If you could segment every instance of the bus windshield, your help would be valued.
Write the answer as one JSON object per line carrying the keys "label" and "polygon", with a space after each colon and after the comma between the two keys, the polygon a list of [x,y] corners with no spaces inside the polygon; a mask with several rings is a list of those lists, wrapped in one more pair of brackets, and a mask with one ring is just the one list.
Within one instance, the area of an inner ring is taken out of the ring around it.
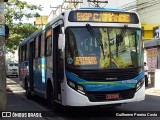
{"label": "bus windshield", "polygon": [[140,29],[125,27],[118,28],[106,27],[94,27],[90,26],[90,28],[83,26],[85,27],[71,27],[66,29],[66,59],[67,67],[75,68],[80,69],[102,69],[129,68],[133,68],[138,67],[142,65],[142,50],[141,31]]}

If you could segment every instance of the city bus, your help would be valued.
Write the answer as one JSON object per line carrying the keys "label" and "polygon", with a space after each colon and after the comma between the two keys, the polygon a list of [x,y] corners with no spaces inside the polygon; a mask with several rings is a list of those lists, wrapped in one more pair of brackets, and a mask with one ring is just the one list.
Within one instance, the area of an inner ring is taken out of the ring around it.
{"label": "city bus", "polygon": [[39,30],[35,32],[19,44],[19,80],[23,81],[23,85],[26,91],[26,96],[30,99],[35,95],[43,98],[56,110],[60,104],[60,106],[73,106],[77,107],[86,106],[94,106],[119,105],[125,103],[140,101],[145,100],[145,95],[143,57],[143,52],[142,33],[140,20],[138,14],[134,12],[116,9],[98,8],[78,8],[80,9],[67,10],[63,12]]}

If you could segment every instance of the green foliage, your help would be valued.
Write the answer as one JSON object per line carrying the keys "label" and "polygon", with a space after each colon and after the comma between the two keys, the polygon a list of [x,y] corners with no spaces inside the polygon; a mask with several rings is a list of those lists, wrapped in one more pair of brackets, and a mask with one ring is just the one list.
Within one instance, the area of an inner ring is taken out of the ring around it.
{"label": "green foliage", "polygon": [[40,6],[30,5],[25,2],[18,0],[9,0],[9,1],[5,3],[5,21],[9,28],[10,33],[6,45],[7,49],[12,52],[17,48],[20,42],[28,36],[32,34],[33,32],[37,30],[37,28],[33,25],[28,23],[22,24],[22,18],[29,18],[38,17],[40,16],[37,11],[39,11],[41,10]]}
{"label": "green foliage", "polygon": [[14,24],[10,29],[10,35],[8,39],[6,44],[7,48],[8,51],[13,52],[15,51],[13,50],[16,50],[19,44],[22,40],[26,38],[38,29],[38,28],[29,23],[21,24],[23,23],[17,23],[19,24]]}

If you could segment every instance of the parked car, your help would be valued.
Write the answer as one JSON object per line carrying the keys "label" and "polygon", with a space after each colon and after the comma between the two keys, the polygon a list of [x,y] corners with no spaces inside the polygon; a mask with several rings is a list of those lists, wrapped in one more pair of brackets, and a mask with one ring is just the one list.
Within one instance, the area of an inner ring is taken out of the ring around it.
{"label": "parked car", "polygon": [[17,76],[17,78],[19,74],[18,67],[18,63],[12,62],[8,63],[7,62],[6,69],[6,75],[7,77],[12,76]]}

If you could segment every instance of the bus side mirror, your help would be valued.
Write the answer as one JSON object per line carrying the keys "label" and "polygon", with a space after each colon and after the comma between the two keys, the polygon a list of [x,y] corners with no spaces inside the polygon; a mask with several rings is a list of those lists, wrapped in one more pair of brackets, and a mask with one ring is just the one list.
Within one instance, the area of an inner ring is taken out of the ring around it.
{"label": "bus side mirror", "polygon": [[59,34],[58,43],[58,48],[63,51],[65,46],[65,34]]}
{"label": "bus side mirror", "polygon": [[59,55],[61,59],[64,59],[64,55],[65,41],[65,34],[59,34],[58,43],[58,50],[59,48],[58,52],[59,50]]}

